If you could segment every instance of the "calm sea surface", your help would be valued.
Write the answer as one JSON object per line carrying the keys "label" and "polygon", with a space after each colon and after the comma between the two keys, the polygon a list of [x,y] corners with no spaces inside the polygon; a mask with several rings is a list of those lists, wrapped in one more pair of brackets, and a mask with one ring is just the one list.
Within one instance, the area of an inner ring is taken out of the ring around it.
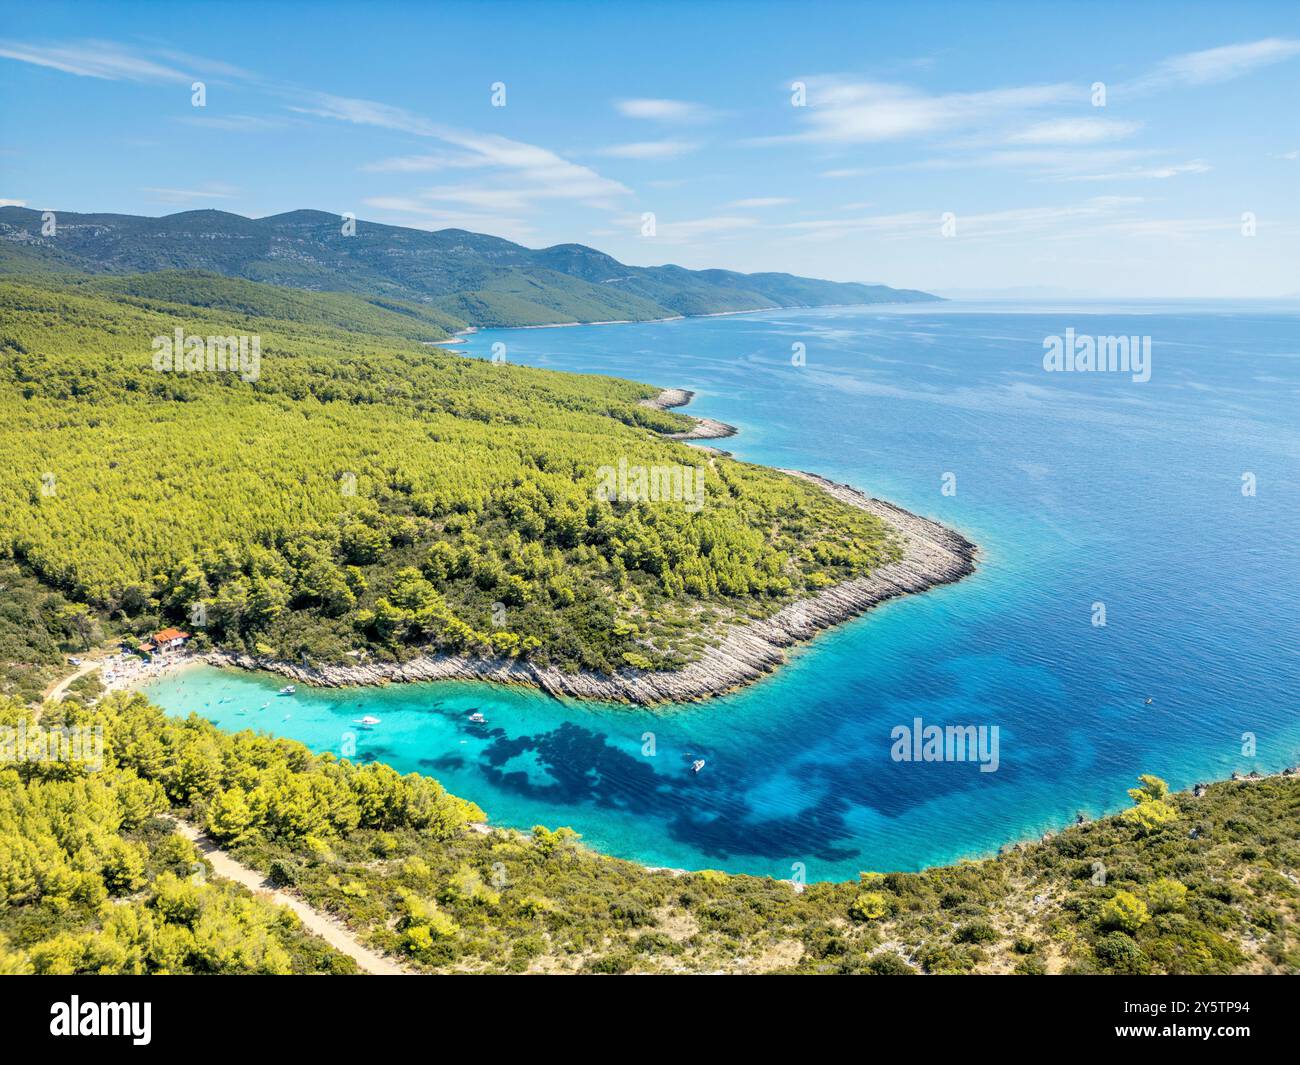
{"label": "calm sea surface", "polygon": [[[432,774],[505,826],[570,825],[596,848],[648,864],[788,875],[801,862],[809,879],[848,879],[862,870],[911,869],[973,855],[1126,805],[1125,789],[1141,771],[1160,774],[1177,787],[1243,770],[1273,771],[1300,760],[1300,306],[1216,304],[952,305],[788,311],[650,324],[478,332],[462,348],[484,358],[499,341],[509,362],[620,376],[697,391],[690,412],[736,424],[742,433],[724,444],[743,460],[816,471],[955,526],[981,546],[980,570],[961,584],[890,604],[816,639],[772,678],[707,704],[650,711],[554,700],[534,692],[460,682],[276,695],[280,680],[198,667],[154,683],[146,692],[172,713],[195,711],[230,729],[255,727],[336,752],[355,742],[356,757]],[[1000,767],[983,774],[974,763],[893,762],[890,730],[920,718],[924,724],[998,726]],[[1045,336],[1075,334],[1151,337],[1151,380],[1115,373],[1046,373],[1042,367]],[[792,366],[793,344],[806,346],[806,366]],[[370,730],[355,724],[365,714],[382,719]]]}

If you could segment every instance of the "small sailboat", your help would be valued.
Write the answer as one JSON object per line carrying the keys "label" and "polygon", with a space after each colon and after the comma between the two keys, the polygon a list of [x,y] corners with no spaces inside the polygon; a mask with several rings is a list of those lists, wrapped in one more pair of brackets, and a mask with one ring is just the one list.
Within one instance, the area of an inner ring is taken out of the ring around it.
{"label": "small sailboat", "polygon": [[381,723],[381,719],[371,715],[365,715],[354,723],[367,728],[372,727]]}
{"label": "small sailboat", "polygon": [[691,767],[692,772],[697,774],[704,768],[706,763],[704,759],[697,759],[692,762]]}
{"label": "small sailboat", "polygon": [[477,711],[469,715],[469,721],[476,724],[482,724],[486,723],[486,717],[480,712]]}
{"label": "small sailboat", "polygon": [[292,685],[286,685],[280,689],[278,694],[282,696],[294,695],[296,692],[296,687]]}

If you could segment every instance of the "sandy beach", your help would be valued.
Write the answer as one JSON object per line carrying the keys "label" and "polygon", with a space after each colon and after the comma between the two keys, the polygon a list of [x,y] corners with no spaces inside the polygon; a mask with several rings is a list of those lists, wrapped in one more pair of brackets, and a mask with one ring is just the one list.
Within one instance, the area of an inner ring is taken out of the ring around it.
{"label": "sandy beach", "polygon": [[100,678],[106,691],[133,690],[149,682],[205,660],[205,656],[192,654],[184,651],[176,651],[156,657],[151,661],[145,661],[138,656],[127,654],[117,654],[103,660],[101,664]]}

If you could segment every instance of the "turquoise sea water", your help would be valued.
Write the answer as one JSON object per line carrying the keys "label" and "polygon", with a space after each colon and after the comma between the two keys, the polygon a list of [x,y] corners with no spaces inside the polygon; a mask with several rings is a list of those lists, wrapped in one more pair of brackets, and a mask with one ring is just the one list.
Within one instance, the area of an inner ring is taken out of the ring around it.
{"label": "turquoise sea water", "polygon": [[[817,471],[953,525],[980,544],[980,570],[963,583],[889,604],[816,639],[772,678],[706,704],[650,711],[556,700],[525,690],[459,682],[275,696],[281,680],[198,667],[145,689],[172,713],[197,712],[228,728],[258,727],[328,749],[432,774],[506,826],[570,825],[598,849],[651,864],[788,875],[802,862],[810,879],[847,879],[866,869],[910,869],[971,855],[1127,804],[1125,790],[1140,771],[1158,773],[1177,787],[1243,770],[1271,771],[1300,762],[1300,566],[1295,529],[1300,495],[1300,314],[1297,306],[1115,304],[1014,307],[955,305],[789,311],[650,324],[478,332],[461,347],[484,358],[499,341],[511,362],[617,375],[698,392],[690,412],[737,424],[741,435],[723,444],[744,460]],[[1151,336],[1152,379],[1138,384],[1126,375],[1044,373],[1043,339],[1071,328],[1078,334]],[[919,717],[927,724],[999,726],[1000,768],[982,774],[973,763],[893,762],[890,731]],[[806,366],[791,366],[792,343],[806,345]],[[956,495],[941,494],[945,474],[955,474]],[[1255,475],[1256,495],[1242,495],[1245,473]],[[371,730],[354,724],[366,713],[382,720]],[[1106,626],[1093,625],[1096,603],[1105,604]],[[700,775],[689,772],[690,756],[708,761]]]}

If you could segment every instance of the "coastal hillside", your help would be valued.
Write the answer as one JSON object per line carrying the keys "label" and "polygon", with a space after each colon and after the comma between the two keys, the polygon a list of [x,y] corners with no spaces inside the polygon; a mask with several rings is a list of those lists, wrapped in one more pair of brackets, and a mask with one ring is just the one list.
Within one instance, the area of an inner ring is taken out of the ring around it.
{"label": "coastal hillside", "polygon": [[309,325],[318,325],[379,336],[391,336],[423,341],[444,339],[463,326],[460,320],[422,303],[342,292],[315,291],[262,284],[203,271],[162,271],[146,274],[77,277],[78,291],[95,294],[148,309],[154,307],[173,312],[178,304],[249,317],[258,317]]}
{"label": "coastal hillside", "polygon": [[875,285],[822,281],[779,273],[744,274],[725,270],[693,271],[674,266],[631,267],[584,245],[568,244],[533,250],[500,238],[453,229],[432,232],[357,220],[354,235],[343,235],[340,216],[305,209],[255,220],[211,209],[154,218],[128,215],[58,212],[55,233],[42,236],[42,212],[8,205],[0,208],[0,273],[67,272],[124,274],[179,270],[198,270],[293,288],[350,293],[425,305],[455,326],[522,326],[583,321],[638,320],[773,308],[937,300],[927,293]]}
{"label": "coastal hillside", "polygon": [[[651,870],[590,851],[567,829],[488,830],[477,807],[450,796],[429,777],[313,754],[297,742],[247,732],[226,734],[200,718],[171,719],[141,696],[116,693],[88,709],[78,698],[45,706],[41,726],[103,726],[102,766],[69,760],[0,765],[0,971],[9,973],[347,971],[351,963],[300,932],[292,918],[229,888],[179,875],[208,867],[167,818],[177,815],[201,827],[230,855],[320,912],[341,920],[361,942],[420,972],[938,974],[979,973],[1183,974],[1299,972],[1300,779],[1294,775],[1223,782],[1172,796],[1156,777],[1136,781],[1127,811],[983,858],[915,873],[865,870],[855,882],[806,884],[706,871]],[[0,698],[0,725],[37,728],[36,711]]]}
{"label": "coastal hillside", "polygon": [[[0,282],[0,506],[6,518],[0,552],[20,573],[6,631],[15,664],[48,662],[50,643],[29,635],[34,621],[52,635],[73,628],[82,647],[104,630],[138,637],[171,624],[193,633],[195,645],[258,658],[316,664],[399,663],[423,653],[527,663],[565,673],[679,669],[703,654],[733,624],[769,617],[797,599],[876,573],[900,557],[898,539],[884,519],[795,477],[692,448],[667,437],[690,426],[688,419],[644,402],[658,394],[650,385],[468,359],[408,338],[440,323],[401,305],[286,290],[188,272],[142,277]],[[157,361],[180,333],[202,349],[195,365]],[[211,338],[235,343],[224,370],[209,362]],[[58,596],[54,604],[26,590],[29,576]],[[30,678],[14,680],[14,692],[34,689]]]}

